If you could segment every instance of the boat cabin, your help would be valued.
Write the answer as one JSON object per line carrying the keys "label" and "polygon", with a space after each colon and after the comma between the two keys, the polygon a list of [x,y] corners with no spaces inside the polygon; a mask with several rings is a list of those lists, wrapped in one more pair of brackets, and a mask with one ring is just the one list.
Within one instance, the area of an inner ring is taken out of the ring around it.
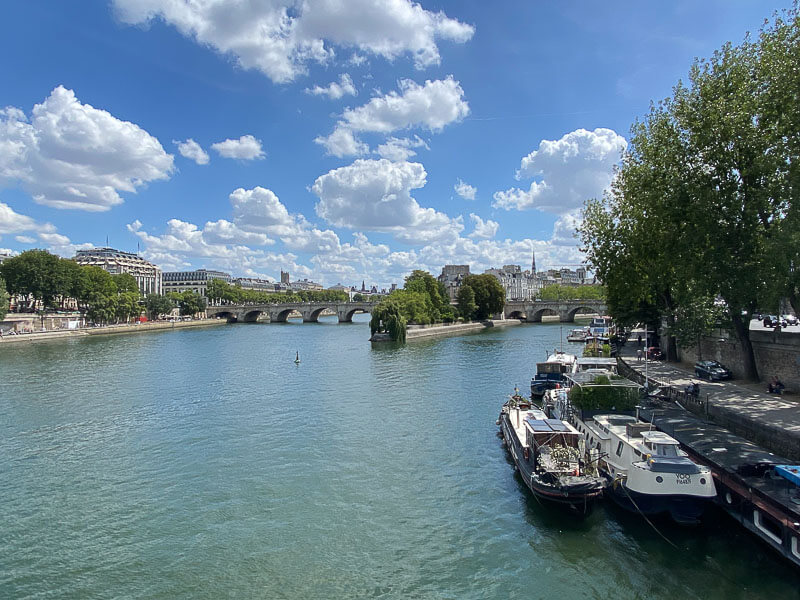
{"label": "boat cabin", "polygon": [[580,456],[579,445],[583,435],[569,423],[556,419],[548,419],[542,411],[532,411],[525,417],[525,428],[527,445],[532,448],[541,468],[549,472],[558,473],[572,473],[579,469],[578,457]]}
{"label": "boat cabin", "polygon": [[598,370],[606,371],[612,374],[617,374],[617,362],[616,358],[596,357],[579,357],[576,362],[574,372],[580,372],[592,370],[595,372]]}

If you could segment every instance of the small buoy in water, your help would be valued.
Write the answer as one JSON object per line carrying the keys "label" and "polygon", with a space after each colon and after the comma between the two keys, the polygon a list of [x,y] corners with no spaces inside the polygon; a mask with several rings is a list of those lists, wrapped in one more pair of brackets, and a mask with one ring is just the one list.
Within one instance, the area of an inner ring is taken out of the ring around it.
{"label": "small buoy in water", "polygon": [[296,357],[294,361],[297,365],[298,364],[301,362],[299,356],[299,351],[296,352]]}

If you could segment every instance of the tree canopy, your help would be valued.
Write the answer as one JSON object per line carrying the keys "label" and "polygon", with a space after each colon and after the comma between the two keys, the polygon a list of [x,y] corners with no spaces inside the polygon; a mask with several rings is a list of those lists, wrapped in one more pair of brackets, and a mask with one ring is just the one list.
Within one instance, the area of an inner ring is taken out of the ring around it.
{"label": "tree canopy", "polygon": [[1,276],[0,278],[0,320],[4,319],[5,315],[7,314],[9,307],[9,296],[6,290],[5,282]]}
{"label": "tree canopy", "polygon": [[337,290],[305,290],[291,293],[273,292],[243,288],[238,285],[232,285],[220,279],[212,279],[207,283],[206,296],[212,303],[241,304],[260,304],[294,302],[309,302],[313,301],[332,302],[346,302],[350,298],[346,292]]}
{"label": "tree canopy", "polygon": [[570,286],[559,284],[553,284],[547,286],[542,289],[539,296],[541,300],[605,300],[605,290],[602,286],[596,285],[590,285]]}
{"label": "tree canopy", "polygon": [[496,277],[490,274],[482,274],[480,275],[468,275],[463,279],[461,287],[468,287],[472,289],[474,296],[474,300],[476,308],[470,317],[478,320],[483,320],[488,318],[492,315],[502,311],[505,303],[505,291]]}
{"label": "tree canopy", "polygon": [[792,201],[798,190],[800,139],[800,54],[797,50],[800,22],[796,8],[763,27],[757,40],[747,39],[739,45],[726,44],[709,59],[694,63],[687,84],[677,83],[671,97],[651,106],[650,112],[632,127],[630,144],[606,198],[587,202],[580,232],[590,261],[606,288],[610,314],[627,324],[663,315],[667,318],[670,333],[685,343],[693,343],[699,333],[721,319],[732,328],[741,345],[748,377],[758,379],[749,332],[750,315],[760,306],[787,296],[795,307],[798,296],[797,262],[800,257],[798,204]]}

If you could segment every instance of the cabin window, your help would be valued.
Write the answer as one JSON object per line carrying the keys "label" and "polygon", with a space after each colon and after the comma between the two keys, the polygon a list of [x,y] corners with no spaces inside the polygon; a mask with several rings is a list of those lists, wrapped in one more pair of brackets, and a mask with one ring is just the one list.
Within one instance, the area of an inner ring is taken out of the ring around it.
{"label": "cabin window", "polygon": [[656,447],[656,453],[658,456],[673,457],[677,457],[677,446],[670,444],[657,444]]}
{"label": "cabin window", "polygon": [[796,536],[792,536],[791,549],[792,553],[798,558],[800,558],[800,542],[798,542],[798,537]]}
{"label": "cabin window", "polygon": [[622,441],[620,441],[617,448],[616,452],[617,456],[621,456],[622,454],[623,449],[624,445]]}
{"label": "cabin window", "polygon": [[755,526],[761,531],[770,539],[778,544],[782,544],[782,530],[780,525],[776,520],[757,509],[754,509],[753,516]]}

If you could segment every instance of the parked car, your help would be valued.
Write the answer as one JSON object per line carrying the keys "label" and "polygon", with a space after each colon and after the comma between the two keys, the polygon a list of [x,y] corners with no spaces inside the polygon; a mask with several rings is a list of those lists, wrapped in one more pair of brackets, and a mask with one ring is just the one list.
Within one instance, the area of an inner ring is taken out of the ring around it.
{"label": "parked car", "polygon": [[651,346],[645,350],[645,357],[649,359],[656,360],[662,360],[666,357],[664,353],[658,346]]}
{"label": "parked car", "polygon": [[716,361],[708,361],[700,361],[695,364],[695,373],[698,378],[704,378],[710,381],[718,381],[732,378],[732,372]]}
{"label": "parked car", "polygon": [[764,317],[763,322],[764,327],[773,327],[773,328],[778,326],[785,327],[787,324],[785,320],[776,315],[768,315]]}
{"label": "parked car", "polygon": [[798,325],[798,318],[794,315],[788,314],[784,314],[786,315],[782,315],[782,319],[786,322],[786,326],[790,326]]}

